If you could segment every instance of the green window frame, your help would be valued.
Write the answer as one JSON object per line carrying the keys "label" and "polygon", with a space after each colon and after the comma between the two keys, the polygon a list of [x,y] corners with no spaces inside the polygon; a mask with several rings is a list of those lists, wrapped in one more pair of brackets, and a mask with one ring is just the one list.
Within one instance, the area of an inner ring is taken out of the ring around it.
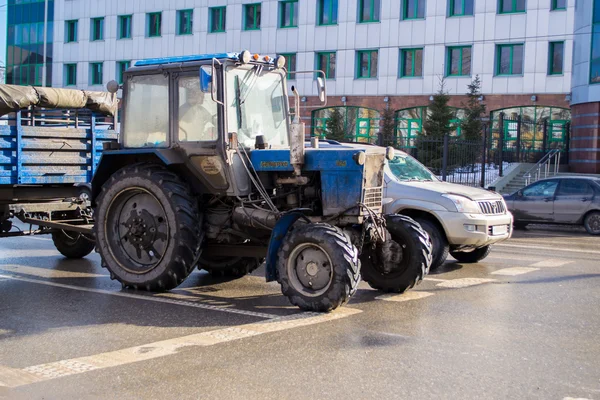
{"label": "green window frame", "polygon": [[316,52],[316,69],[324,71],[326,79],[335,79],[336,71],[336,52]]}
{"label": "green window frame", "polygon": [[162,29],[162,12],[153,12],[151,13],[147,13],[146,22],[147,27],[146,32],[146,37],[160,37]]}
{"label": "green window frame", "polygon": [[68,20],[66,21],[65,22],[65,43],[70,43],[77,42],[78,40],[78,20]]}
{"label": "green window frame", "polygon": [[562,10],[566,10],[567,6],[567,0],[551,0],[551,11]]}
{"label": "green window frame", "polygon": [[193,9],[186,9],[184,10],[177,10],[176,22],[177,30],[177,35],[193,35]]}
{"label": "green window frame", "polygon": [[422,19],[426,18],[425,17],[425,0],[403,0],[402,7],[402,20]]}
{"label": "green window frame", "polygon": [[96,18],[92,18],[91,21],[91,36],[90,40],[93,41],[99,41],[104,40],[104,17],[98,17]]}
{"label": "green window frame", "polygon": [[562,75],[564,72],[564,55],[565,41],[559,41],[557,42],[550,42],[549,45],[548,70],[548,75]]}
{"label": "green window frame", "polygon": [[261,22],[261,3],[253,3],[251,4],[245,4],[243,9],[244,11],[244,18],[243,16],[244,24],[244,30],[260,30]]}
{"label": "green window frame", "polygon": [[358,22],[361,23],[380,22],[380,0],[359,0],[359,18]]}
{"label": "green window frame", "polygon": [[283,0],[279,2],[279,28],[293,28],[298,27],[298,0]]}
{"label": "green window frame", "polygon": [[[497,45],[496,50],[496,76],[505,76],[522,75],[523,73],[524,60],[525,56],[524,49],[524,43],[514,44]],[[519,63],[518,61],[519,55],[521,59]],[[508,60],[504,59],[508,56]]]}
{"label": "green window frame", "polygon": [[101,62],[93,62],[95,63],[90,63],[90,85],[102,85],[103,81],[103,63]]}
{"label": "green window frame", "polygon": [[404,49],[400,49],[400,65],[399,78],[408,78],[423,77],[423,62],[424,48],[406,48]]}
{"label": "green window frame", "polygon": [[592,21],[592,33],[590,54],[590,84],[596,84],[600,83],[600,4],[598,0],[595,0]]}
{"label": "green window frame", "polygon": [[518,13],[522,13],[526,12],[526,0],[498,0],[498,13],[501,14]]}
{"label": "green window frame", "polygon": [[285,57],[286,61],[285,65],[287,72],[288,70],[287,77],[288,80],[292,80],[296,79],[296,74],[290,72],[295,72],[296,70],[297,57],[297,53],[281,53],[283,54],[278,54]]}
{"label": "green window frame", "polygon": [[378,50],[361,50],[356,52],[356,79],[370,79],[377,78],[378,64]]}
{"label": "green window frame", "polygon": [[213,7],[209,8],[209,14],[210,18],[209,23],[209,33],[220,33],[226,31],[226,6],[222,6],[220,7]]}
{"label": "green window frame", "polygon": [[117,74],[116,79],[119,84],[123,84],[123,75],[126,70],[130,67],[131,63],[132,62],[128,60],[126,61],[118,61],[116,66],[116,70]]}
{"label": "green window frame", "polygon": [[460,16],[470,16],[474,15],[474,0],[449,0],[448,10],[449,9],[448,15],[451,17]]}
{"label": "green window frame", "polygon": [[318,0],[318,10],[317,25],[322,26],[333,25],[337,25],[338,21],[338,0]]}
{"label": "green window frame", "polygon": [[473,46],[453,46],[451,47],[447,47],[446,70],[446,76],[450,77],[457,76],[471,76],[472,47]]}
{"label": "green window frame", "polygon": [[65,64],[64,74],[65,76],[65,86],[75,86],[77,83],[77,64]]}
{"label": "green window frame", "polygon": [[119,15],[118,18],[118,33],[117,35],[118,39],[128,39],[132,37],[132,15]]}

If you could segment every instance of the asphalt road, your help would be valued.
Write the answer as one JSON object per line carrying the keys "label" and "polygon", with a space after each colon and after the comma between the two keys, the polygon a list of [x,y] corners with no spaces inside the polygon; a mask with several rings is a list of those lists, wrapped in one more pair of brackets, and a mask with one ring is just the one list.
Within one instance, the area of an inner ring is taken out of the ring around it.
{"label": "asphalt road", "polygon": [[496,246],[490,257],[480,264],[459,264],[451,260],[414,290],[403,295],[383,296],[363,283],[349,305],[331,314],[302,313],[288,304],[275,283],[266,284],[260,272],[235,281],[218,281],[201,272],[195,272],[181,287],[165,295],[121,290],[119,283],[110,280],[96,255],[75,262],[60,257],[47,237],[0,239],[0,398],[15,399],[119,398],[246,399],[396,398],[401,399],[600,399],[600,239],[578,231],[554,229],[517,232],[509,242]]}

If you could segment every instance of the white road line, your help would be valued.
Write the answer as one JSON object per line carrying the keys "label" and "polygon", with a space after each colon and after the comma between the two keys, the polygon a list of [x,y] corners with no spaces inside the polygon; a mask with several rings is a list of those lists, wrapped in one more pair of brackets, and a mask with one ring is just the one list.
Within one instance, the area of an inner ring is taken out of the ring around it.
{"label": "white road line", "polygon": [[523,274],[539,270],[538,268],[517,267],[514,267],[510,268],[506,268],[494,271],[490,274],[495,275],[514,276]]}
{"label": "white road line", "polygon": [[108,275],[71,271],[66,271],[49,268],[44,268],[21,265],[13,264],[0,265],[0,270],[39,277],[46,278],[87,278],[108,277]]}
{"label": "white road line", "polygon": [[416,291],[409,291],[402,294],[386,294],[379,296],[375,297],[375,299],[380,300],[396,302],[402,302],[421,299],[434,295],[435,294],[430,292]]}
{"label": "white road line", "polygon": [[530,265],[530,267],[536,267],[549,268],[560,267],[569,264],[573,263],[573,261],[557,259],[547,259]]}
{"label": "white road line", "polygon": [[424,281],[441,282],[445,282],[447,280],[445,279],[434,278],[428,277],[423,278]]}
{"label": "white road line", "polygon": [[109,295],[134,299],[155,302],[177,305],[209,310],[257,317],[269,319],[279,318],[277,315],[256,312],[205,304],[200,304],[192,302],[172,299],[162,298],[149,295],[141,295],[124,292],[120,292],[98,289],[70,285],[38,280],[10,275],[0,275],[0,278],[8,279],[61,288],[93,293]]}
{"label": "white road line", "polygon": [[36,236],[26,235],[25,236],[21,236],[21,237],[31,239],[47,241],[51,241],[53,239],[49,238],[40,237]]}
{"label": "white road line", "polygon": [[481,278],[461,278],[457,279],[447,280],[443,282],[436,285],[437,287],[452,288],[461,288],[473,286],[496,281],[495,279]]}
{"label": "white road line", "polygon": [[0,253],[0,259],[15,258],[21,258],[28,257],[26,258],[37,257],[45,257],[60,256],[60,254],[57,250],[51,249],[3,249]]}
{"label": "white road line", "polygon": [[70,359],[18,369],[14,369],[0,366],[0,386],[15,387],[58,378],[157,358],[176,354],[182,349],[192,346],[211,346],[254,336],[336,320],[362,312],[358,309],[346,308],[341,308],[330,313],[324,314],[307,312],[265,321],[220,329],[147,344],[89,356]]}
{"label": "white road line", "polygon": [[543,251],[558,251],[578,253],[589,254],[600,254],[600,251],[588,250],[575,249],[565,248],[547,247],[531,246],[524,245],[508,244],[503,243],[494,245],[496,247],[518,248],[529,249],[533,249]]}

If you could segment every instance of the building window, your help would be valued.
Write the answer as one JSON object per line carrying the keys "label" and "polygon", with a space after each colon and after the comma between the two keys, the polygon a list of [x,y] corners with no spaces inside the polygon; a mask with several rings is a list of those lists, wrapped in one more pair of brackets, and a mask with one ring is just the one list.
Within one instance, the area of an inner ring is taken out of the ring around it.
{"label": "building window", "polygon": [[95,63],[90,63],[90,85],[102,85],[103,81],[103,63],[101,62],[97,62]]}
{"label": "building window", "polygon": [[279,28],[289,28],[298,26],[298,0],[285,0],[279,2]]}
{"label": "building window", "polygon": [[221,7],[214,7],[209,9],[210,20],[209,23],[209,29],[211,33],[225,32],[226,20],[226,7],[225,6]]}
{"label": "building window", "polygon": [[592,45],[590,65],[590,83],[600,83],[600,1],[596,0],[594,3],[593,19],[592,36]]}
{"label": "building window", "polygon": [[564,54],[564,42],[549,42],[549,66],[548,75],[558,75],[563,74]]}
{"label": "building window", "polygon": [[290,72],[295,72],[296,70],[296,64],[297,54],[295,53],[282,53],[281,56],[285,57],[286,61],[285,66],[288,73],[287,75],[287,79],[289,80],[296,79],[296,74]]}
{"label": "building window", "polygon": [[317,21],[318,25],[332,25],[337,24],[338,20],[338,0],[318,0],[318,16]]}
{"label": "building window", "polygon": [[147,13],[147,30],[146,37],[161,37],[162,19],[162,12],[155,12],[153,13]]}
{"label": "building window", "polygon": [[551,10],[566,10],[567,0],[550,0],[552,1],[551,6]]}
{"label": "building window", "polygon": [[261,19],[261,3],[256,3],[254,4],[248,4],[244,5],[244,30],[256,30],[260,29]]}
{"label": "building window", "polygon": [[336,52],[320,52],[316,54],[316,69],[319,70],[324,71],[326,79],[335,79],[336,67]]}
{"label": "building window", "polygon": [[132,16],[130,15],[123,15],[118,17],[118,39],[124,39],[131,38],[132,36]]}
{"label": "building window", "polygon": [[78,38],[78,20],[70,20],[65,22],[65,41],[66,43],[77,42]]}
{"label": "building window", "polygon": [[380,0],[359,0],[359,22],[363,23],[366,22],[378,22],[380,18]]}
{"label": "building window", "polygon": [[496,67],[496,75],[520,75],[523,73],[524,51],[524,44],[512,44],[510,45],[498,45],[496,55],[497,64]]}
{"label": "building window", "polygon": [[123,77],[124,72],[130,67],[130,61],[118,61],[117,64],[117,81],[120,85],[124,82]]}
{"label": "building window", "polygon": [[[425,19],[425,0],[403,0],[402,19]],[[454,0],[459,1],[461,0]]]}
{"label": "building window", "polygon": [[525,12],[526,6],[526,0],[498,0],[498,9],[499,13],[512,13]]}
{"label": "building window", "polygon": [[104,19],[105,18],[102,17],[98,18],[92,18],[91,21],[91,41],[99,41],[104,39]]}
{"label": "building window", "polygon": [[447,53],[446,76],[471,76],[471,58],[472,50],[471,46],[463,46],[461,47],[447,47]]}
{"label": "building window", "polygon": [[65,86],[75,86],[77,82],[77,64],[65,64]]}
{"label": "building window", "polygon": [[412,48],[410,49],[401,49],[400,52],[400,74],[399,74],[401,78],[410,77],[423,77],[422,65],[423,67],[423,48]]}
{"label": "building window", "polygon": [[450,0],[449,7],[449,17],[458,16],[462,16],[473,15],[474,11],[474,0]]}
{"label": "building window", "polygon": [[193,32],[193,10],[189,9],[190,10],[177,10],[176,22],[177,30],[177,35],[191,35]]}
{"label": "building window", "polygon": [[356,58],[357,62],[356,67],[356,79],[367,78],[377,78],[378,60],[378,50],[367,50],[365,51],[357,51],[356,55],[357,54]]}

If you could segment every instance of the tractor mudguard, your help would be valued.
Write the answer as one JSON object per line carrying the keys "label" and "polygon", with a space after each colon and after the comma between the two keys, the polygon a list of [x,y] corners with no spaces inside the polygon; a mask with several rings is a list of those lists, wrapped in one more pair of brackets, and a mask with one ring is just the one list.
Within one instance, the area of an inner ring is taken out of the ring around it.
{"label": "tractor mudguard", "polygon": [[273,229],[270,240],[267,253],[266,262],[265,277],[267,282],[275,281],[278,277],[277,270],[277,254],[280,247],[291,226],[299,219],[306,218],[304,212],[297,210],[292,210],[280,218]]}

